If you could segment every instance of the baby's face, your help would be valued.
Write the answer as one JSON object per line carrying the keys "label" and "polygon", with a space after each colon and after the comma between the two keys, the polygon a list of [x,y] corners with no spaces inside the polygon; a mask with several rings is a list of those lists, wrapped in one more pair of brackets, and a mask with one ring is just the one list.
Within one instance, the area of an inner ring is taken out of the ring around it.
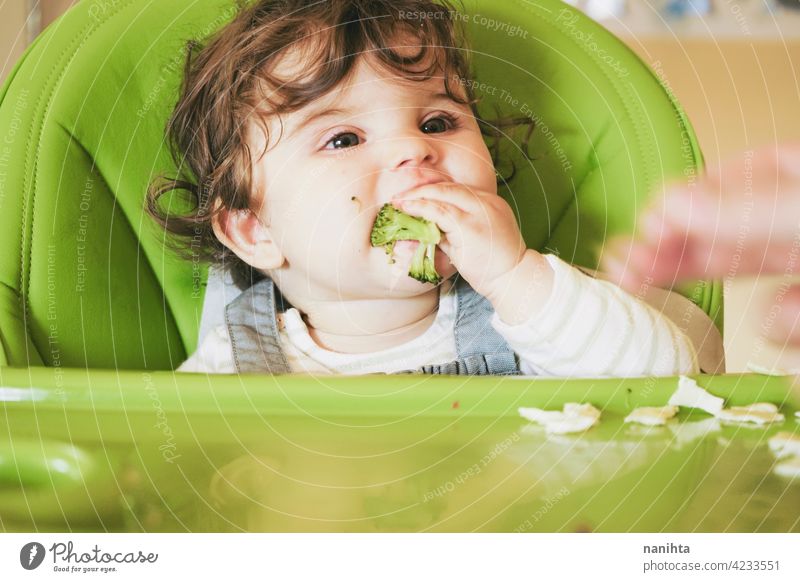
{"label": "baby's face", "polygon": [[[315,293],[317,298],[347,299],[413,295],[432,287],[407,276],[411,256],[409,243],[397,244],[395,265],[390,265],[384,249],[370,245],[370,233],[379,208],[398,193],[432,181],[453,181],[496,195],[497,187],[493,162],[469,107],[447,98],[441,74],[423,82],[408,81],[384,71],[377,71],[362,57],[350,81],[318,101],[283,118],[284,134],[275,146],[281,128],[277,120],[270,120],[270,149],[254,165],[254,182],[257,192],[252,206],[287,261],[278,269],[269,273],[279,283],[307,281],[309,286],[299,291],[304,294]],[[447,256],[437,247],[436,269],[444,279],[456,273]],[[250,147],[257,157],[264,149],[263,133],[256,131]],[[454,80],[451,85],[454,91],[464,91]]]}

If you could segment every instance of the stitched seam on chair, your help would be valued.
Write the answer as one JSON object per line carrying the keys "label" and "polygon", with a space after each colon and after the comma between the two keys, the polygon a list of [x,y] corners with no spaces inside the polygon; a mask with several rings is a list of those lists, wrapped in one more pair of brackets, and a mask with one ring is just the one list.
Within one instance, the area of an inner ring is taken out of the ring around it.
{"label": "stitched seam on chair", "polygon": [[5,98],[9,91],[14,80],[23,66],[23,63],[27,62],[28,57],[34,49],[34,48],[39,42],[43,35],[41,33],[31,42],[20,57],[20,59],[12,69],[0,87],[0,105],[4,102]]}
{"label": "stitched seam on chair", "polygon": [[[2,349],[5,357],[6,365],[12,365],[9,359],[9,344],[6,342],[4,334],[2,332],[2,328],[0,328],[0,349]],[[10,286],[4,283],[0,282],[0,286],[1,286],[7,289],[17,298],[18,302],[21,302],[21,298],[19,292]],[[27,328],[23,327],[23,335],[27,337]],[[41,359],[41,354],[39,354],[39,355]],[[30,359],[27,360],[30,362]],[[26,343],[27,346],[27,340]]]}
{"label": "stitched seam on chair", "polygon": [[[644,68],[651,78],[657,82],[667,96],[669,102],[674,114],[674,116],[681,130],[686,132],[687,138],[694,138],[689,141],[694,146],[697,139],[695,131],[689,124],[684,109],[670,91],[668,91],[661,79],[658,78],[649,66],[644,66]],[[696,154],[695,147],[691,147],[691,151],[692,159],[697,170],[703,169],[700,166],[700,158]],[[635,95],[641,103],[641,96],[637,93]]]}
{"label": "stitched seam on chair", "polygon": [[[40,148],[40,141],[44,128],[44,124],[46,115],[43,113],[39,124],[38,133],[39,140],[33,150],[34,154],[31,158],[31,150],[28,150],[23,178],[22,205],[20,252],[20,272],[18,285],[21,296],[21,303],[23,319],[23,325],[27,334],[29,330],[28,317],[29,313],[28,297],[30,282],[30,272],[32,257],[32,242],[35,219],[34,209],[36,196],[36,173],[38,166],[38,156]],[[47,79],[50,80],[69,50],[74,51],[68,62],[73,58],[75,53],[85,40],[84,33],[90,28],[91,24],[81,29],[81,34],[74,39],[71,46],[80,39],[83,38],[76,49],[66,49],[47,75]],[[28,135],[29,144],[33,142],[33,135],[36,131],[37,120],[33,119]],[[33,111],[38,114],[44,98],[44,92],[39,97]],[[51,88],[44,107],[45,112],[49,110],[50,101],[54,88]],[[32,213],[30,231],[26,228],[29,212]],[[26,263],[25,243],[29,244],[27,265]],[[66,67],[62,67],[58,80],[64,74]]]}
{"label": "stitched seam on chair", "polygon": [[[181,348],[186,351],[186,339],[184,335],[182,327],[178,322],[175,312],[171,307],[172,302],[168,301],[169,296],[164,292],[162,287],[162,305],[165,305],[165,318],[167,314],[167,308],[172,318],[172,323],[177,332]],[[143,6],[141,8],[131,1],[131,5],[140,8],[136,13],[134,20],[138,19],[144,11],[154,5],[158,6],[158,0],[134,0]],[[180,21],[180,18],[192,8],[192,4],[181,5],[180,11],[172,15],[172,20],[168,22],[170,26]],[[134,67],[134,72],[128,72],[128,75],[123,84],[119,87],[120,91],[125,91],[145,57],[141,57]],[[118,205],[121,213],[125,214],[125,208],[119,203],[115,195],[112,211],[112,217],[117,211]],[[101,146],[108,128],[108,120],[106,120],[101,133],[100,142]],[[150,263],[149,265],[156,281],[161,281],[155,274],[159,272],[154,263]],[[158,41],[170,31],[169,26],[159,33],[154,42]],[[166,345],[166,350],[171,363],[173,360],[173,352],[169,342]],[[122,159],[123,166],[127,161],[131,150],[128,146]],[[82,114],[87,105],[87,101],[84,99],[78,112],[78,115]],[[133,219],[126,217],[133,233],[137,233],[133,226]],[[122,33],[127,33],[132,29],[129,22]],[[118,96],[111,109],[115,110],[120,101]],[[142,345],[143,354],[145,366],[147,361],[144,345]],[[119,8],[112,16],[115,16],[128,6]],[[117,40],[112,47],[112,49],[117,47],[119,40]],[[141,249],[141,237],[136,237],[139,243]],[[103,62],[103,66],[110,61],[106,58]],[[91,89],[95,84],[96,78],[92,80]],[[149,256],[144,252],[145,259],[149,261]],[[137,289],[137,299],[140,295],[140,289]],[[151,51],[149,46],[146,54]],[[112,339],[114,331],[112,327]],[[116,350],[114,356],[116,360]],[[142,256],[141,252],[138,257]],[[110,20],[109,16],[106,20]],[[115,190],[110,188],[112,192]],[[230,9],[229,6],[226,11]]]}
{"label": "stitched seam on chair", "polygon": [[[630,106],[632,100],[624,98],[623,93],[631,98],[631,85],[630,83],[625,87],[609,74],[603,62],[585,46],[573,41],[574,45],[593,61],[614,90],[617,96],[621,102],[627,115],[628,119],[635,120],[634,127],[634,135],[636,142],[636,146],[635,151],[644,151],[642,144],[642,134],[641,127],[642,117],[634,114]],[[645,190],[649,190],[652,186],[653,180],[652,170],[650,166],[651,162],[650,157],[644,156],[644,184]],[[563,27],[551,19],[551,24],[558,27],[563,33]],[[633,172],[634,182],[636,182],[636,173]]]}
{"label": "stitched seam on chair", "polygon": [[[65,127],[61,122],[56,121],[55,124],[66,132],[70,139],[70,141],[75,143],[78,147],[92,162],[92,166],[105,185],[109,192],[111,192],[113,200],[112,205],[117,206],[117,199],[114,195],[110,183],[101,170],[96,159],[69,128]],[[130,219],[123,210],[118,213],[123,218],[123,222],[127,225],[135,239],[137,237],[137,246],[141,249],[136,232]],[[146,253],[140,252],[139,255],[144,255],[144,261],[139,261],[139,265],[143,263],[152,275],[153,279],[158,280],[154,267],[150,262]],[[173,325],[177,328],[175,316],[170,304],[166,299],[165,293],[163,302],[171,317]],[[140,294],[137,293],[137,299]]]}
{"label": "stitched seam on chair", "polygon": [[[573,189],[574,195],[557,220],[553,222],[553,227],[551,233],[555,233],[573,206],[578,206],[580,192],[584,184],[595,172],[596,168],[599,167],[599,158],[597,167],[593,168],[584,173],[580,181],[577,185],[573,182]],[[611,124],[610,121],[600,129],[597,134],[599,140],[606,136]],[[575,232],[575,241],[573,253],[570,262],[574,262],[574,254],[578,247],[577,240],[580,231],[578,227]],[[588,159],[597,158],[596,149],[592,147],[589,151]],[[577,207],[576,212],[578,226],[580,225],[580,209]],[[604,232],[607,232],[607,217],[604,226]]]}
{"label": "stitched seam on chair", "polygon": [[[598,65],[598,69],[614,89],[616,95],[622,103],[628,119],[632,119],[640,120],[640,117],[634,115],[630,108],[627,100],[623,98],[622,89],[615,79],[609,75],[604,63],[589,51],[586,47],[575,41],[572,41],[572,45],[576,47]],[[545,18],[553,26],[564,32],[563,27],[552,18],[552,11],[538,6],[532,6],[522,0],[517,0],[516,4],[528,12],[535,15]],[[558,221],[554,222],[553,233],[557,229],[558,225],[572,206],[576,203],[578,188],[575,188],[576,196],[565,209]],[[642,151],[642,141],[640,133],[639,123],[634,123],[637,151]],[[651,174],[646,161],[645,166],[645,186],[652,182]],[[588,172],[581,181],[581,185],[586,180],[591,172]],[[594,143],[592,143],[592,150],[594,150]],[[634,173],[634,183],[636,180]]]}
{"label": "stitched seam on chair", "polygon": [[[598,69],[603,75],[609,83],[622,103],[628,118],[637,121],[634,126],[637,150],[641,151],[642,147],[642,143],[640,126],[641,116],[634,115],[630,107],[630,100],[623,97],[623,92],[630,97],[630,91],[625,89],[614,77],[609,74],[603,62],[584,45],[573,41],[572,44],[598,65]],[[649,158],[645,158],[645,186],[649,189],[649,185],[652,181],[652,173],[649,167]],[[558,27],[563,33],[563,27],[550,18],[551,25]],[[646,70],[648,68],[643,66]]]}
{"label": "stitched seam on chair", "polygon": [[[35,227],[35,214],[34,210],[38,183],[38,163],[41,146],[41,138],[44,131],[45,122],[52,105],[53,96],[68,68],[80,49],[99,29],[124,8],[131,4],[130,0],[127,4],[122,4],[105,20],[100,23],[91,23],[84,27],[76,39],[80,41],[75,47],[74,42],[63,52],[57,64],[50,71],[48,79],[52,78],[53,73],[66,56],[66,61],[62,66],[59,74],[53,83],[45,100],[37,137],[35,144],[30,189],[30,205],[23,203],[23,220],[22,227],[23,244],[20,250],[21,269],[20,276],[20,289],[25,288],[23,299],[23,316],[25,329],[28,330],[28,319],[30,284],[30,269],[32,265],[32,240]],[[27,255],[27,272],[25,268],[24,242],[27,234],[30,234],[30,242]],[[26,233],[25,226],[28,209],[32,212],[30,233]],[[25,181],[28,181],[30,157],[26,162]],[[23,197],[27,194],[29,188],[23,186]],[[42,99],[40,98],[34,111],[38,111]],[[29,139],[34,131],[34,124],[32,124]]]}

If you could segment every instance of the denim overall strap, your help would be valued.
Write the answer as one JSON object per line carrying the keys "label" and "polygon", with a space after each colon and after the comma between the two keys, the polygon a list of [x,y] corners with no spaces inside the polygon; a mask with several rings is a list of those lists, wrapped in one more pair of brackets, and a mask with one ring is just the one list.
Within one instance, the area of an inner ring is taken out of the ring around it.
{"label": "denim overall strap", "polygon": [[[226,307],[225,316],[236,368],[238,373],[259,373],[282,374],[292,372],[281,346],[277,322],[278,297],[283,311],[291,307],[280,294],[270,278],[265,278],[247,289]],[[459,277],[455,284],[457,296],[457,310],[455,326],[455,341],[458,358],[450,362],[424,365],[419,368],[394,373],[413,373],[455,375],[521,375],[515,354],[491,325],[490,319],[494,311],[488,299],[474,291],[467,282]]]}
{"label": "denim overall strap", "polygon": [[457,296],[457,312],[455,326],[455,340],[458,359],[447,363],[423,365],[418,370],[406,370],[396,373],[415,373],[465,375],[520,375],[521,373],[515,353],[509,347],[503,338],[491,325],[490,319],[495,311],[488,299],[475,291],[462,277],[458,276],[455,285]]}
{"label": "denim overall strap", "polygon": [[[238,373],[258,373],[283,374],[292,372],[280,344],[276,307],[276,289],[272,280],[268,277],[248,288],[225,308],[225,317],[232,348],[235,365]],[[287,309],[291,306],[281,297],[281,301]]]}

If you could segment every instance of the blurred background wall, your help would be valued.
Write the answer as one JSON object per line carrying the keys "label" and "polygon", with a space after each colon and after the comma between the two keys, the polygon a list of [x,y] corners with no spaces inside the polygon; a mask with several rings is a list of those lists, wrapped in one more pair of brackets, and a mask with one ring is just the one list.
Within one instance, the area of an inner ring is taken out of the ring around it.
{"label": "blurred background wall", "polygon": [[[759,146],[800,139],[800,0],[569,0],[570,4],[585,11],[619,36],[668,83],[686,110],[696,130],[708,164],[715,164],[731,156],[743,157],[743,152]],[[748,362],[768,366],[800,368],[800,350],[789,350],[765,342],[762,328],[781,279],[763,277],[733,282],[726,298],[726,349],[729,371],[744,371]],[[0,0],[0,80],[5,78],[29,41],[77,0]]]}
{"label": "blurred background wall", "polygon": [[4,80],[27,45],[37,34],[78,0],[0,0],[0,83]]}

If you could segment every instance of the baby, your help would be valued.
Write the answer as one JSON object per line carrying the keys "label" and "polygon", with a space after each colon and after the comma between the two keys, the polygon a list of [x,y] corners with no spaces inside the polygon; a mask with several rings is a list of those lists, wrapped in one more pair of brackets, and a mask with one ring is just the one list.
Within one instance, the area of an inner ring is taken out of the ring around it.
{"label": "baby", "polygon": [[[209,333],[179,371],[348,374],[399,373],[589,376],[676,375],[698,373],[697,355],[688,337],[662,314],[608,282],[590,277],[556,257],[527,248],[510,205],[497,194],[497,147],[491,153],[482,137],[505,135],[500,128],[531,123],[527,118],[486,122],[479,118],[456,14],[442,2],[354,0],[309,3],[302,0],[263,0],[244,10],[188,62],[180,97],[167,129],[183,177],[153,185],[148,209],[171,233],[196,240],[247,289],[226,307],[225,323]],[[416,241],[396,242],[392,264],[382,247],[371,247],[370,234],[379,210],[385,203],[435,223],[443,233],[434,258],[442,282],[436,285],[407,276]],[[187,215],[168,216],[158,198],[173,190],[189,190],[197,208]]]}

